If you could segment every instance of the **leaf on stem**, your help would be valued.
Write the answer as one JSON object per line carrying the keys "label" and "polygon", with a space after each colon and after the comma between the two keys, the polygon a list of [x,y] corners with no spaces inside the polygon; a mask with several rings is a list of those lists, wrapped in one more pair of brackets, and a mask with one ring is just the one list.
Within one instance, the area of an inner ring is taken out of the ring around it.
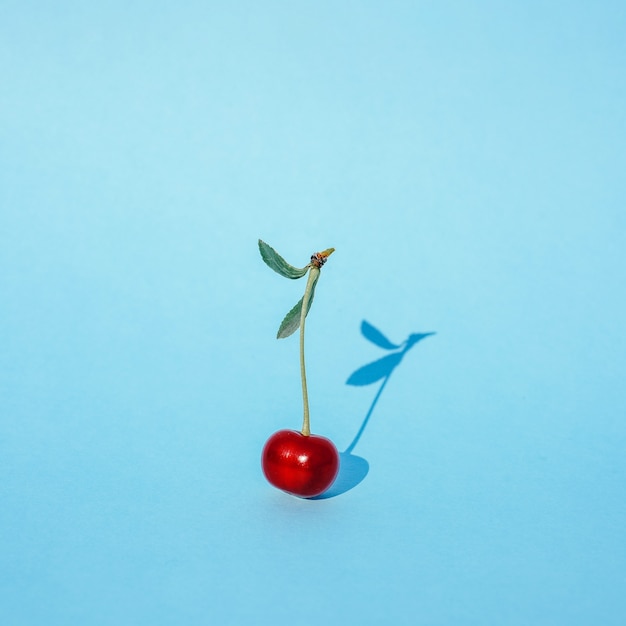
{"label": "leaf on stem", "polygon": [[[304,296],[299,301],[287,314],[280,325],[277,335],[277,339],[285,338],[293,334],[299,327],[302,307]],[[315,291],[315,287],[319,278],[319,273],[312,285],[306,315],[308,315],[313,301]]]}
{"label": "leaf on stem", "polygon": [[266,264],[272,269],[280,275],[290,279],[297,279],[302,277],[307,273],[309,265],[301,269],[293,266],[286,262],[284,258],[276,252],[273,248],[259,238],[258,244],[261,256]]}

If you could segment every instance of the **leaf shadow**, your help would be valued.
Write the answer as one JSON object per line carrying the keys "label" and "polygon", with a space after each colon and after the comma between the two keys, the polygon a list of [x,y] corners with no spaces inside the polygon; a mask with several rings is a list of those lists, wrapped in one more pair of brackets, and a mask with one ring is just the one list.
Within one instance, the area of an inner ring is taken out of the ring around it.
{"label": "leaf shadow", "polygon": [[340,453],[340,466],[338,475],[335,481],[328,490],[313,499],[326,499],[338,496],[354,488],[364,480],[369,471],[369,464],[367,460],[352,453],[354,449],[360,440],[368,424],[376,406],[392,374],[402,361],[410,349],[419,342],[427,337],[435,334],[434,332],[420,333],[413,333],[400,345],[394,344],[379,330],[364,320],[361,325],[361,333],[369,341],[381,348],[393,352],[361,367],[354,371],[346,381],[346,385],[357,386],[366,386],[382,380],[381,384],[356,434],[346,450]]}

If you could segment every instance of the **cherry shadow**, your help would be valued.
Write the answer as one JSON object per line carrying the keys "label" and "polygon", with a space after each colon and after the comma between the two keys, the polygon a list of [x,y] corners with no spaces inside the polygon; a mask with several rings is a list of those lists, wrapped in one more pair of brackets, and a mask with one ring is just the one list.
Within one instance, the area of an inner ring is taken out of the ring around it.
{"label": "cherry shadow", "polygon": [[425,338],[435,334],[434,332],[420,333],[413,333],[402,343],[398,345],[393,343],[379,330],[364,320],[361,325],[361,333],[369,341],[381,348],[391,353],[371,363],[364,365],[351,374],[345,384],[353,386],[366,386],[383,380],[366,415],[355,436],[344,452],[340,452],[340,466],[338,475],[335,481],[327,491],[313,499],[328,499],[342,494],[354,488],[364,480],[369,471],[369,464],[366,459],[352,453],[354,449],[360,440],[379,400],[392,374],[412,347]]}

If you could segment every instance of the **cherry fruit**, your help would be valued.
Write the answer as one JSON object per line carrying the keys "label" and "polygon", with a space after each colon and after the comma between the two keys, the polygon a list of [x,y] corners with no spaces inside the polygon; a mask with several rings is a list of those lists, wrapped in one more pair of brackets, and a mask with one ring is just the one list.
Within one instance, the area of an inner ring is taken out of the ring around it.
{"label": "cherry fruit", "polygon": [[280,430],[272,435],[265,444],[262,454],[262,468],[265,476],[270,484],[293,495],[308,498],[322,494],[333,484],[339,469],[339,454],[334,444],[325,437],[313,435],[306,436],[296,430]]}
{"label": "cherry fruit", "polygon": [[313,497],[321,494],[328,489],[336,478],[339,468],[339,455],[333,443],[327,438],[311,434],[304,353],[304,341],[305,321],[312,303],[321,268],[335,248],[330,248],[312,255],[309,264],[302,268],[298,268],[288,263],[270,246],[259,239],[259,250],[264,261],[269,267],[282,276],[291,279],[298,279],[308,274],[308,277],[303,297],[286,315],[279,328],[276,338],[286,338],[300,328],[300,364],[303,404],[303,423],[301,432],[290,430],[282,430],[275,433],[266,442],[262,454],[262,469],[270,484],[291,494],[302,497]]}

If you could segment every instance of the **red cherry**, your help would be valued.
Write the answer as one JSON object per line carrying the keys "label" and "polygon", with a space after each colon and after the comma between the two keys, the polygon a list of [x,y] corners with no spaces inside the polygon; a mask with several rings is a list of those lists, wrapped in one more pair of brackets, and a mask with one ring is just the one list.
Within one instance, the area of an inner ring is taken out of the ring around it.
{"label": "red cherry", "polygon": [[301,432],[291,430],[282,430],[273,434],[265,444],[262,454],[262,469],[270,484],[293,495],[307,498],[319,495],[328,489],[336,478],[339,468],[339,454],[334,444],[327,438],[315,435],[304,436]]}

